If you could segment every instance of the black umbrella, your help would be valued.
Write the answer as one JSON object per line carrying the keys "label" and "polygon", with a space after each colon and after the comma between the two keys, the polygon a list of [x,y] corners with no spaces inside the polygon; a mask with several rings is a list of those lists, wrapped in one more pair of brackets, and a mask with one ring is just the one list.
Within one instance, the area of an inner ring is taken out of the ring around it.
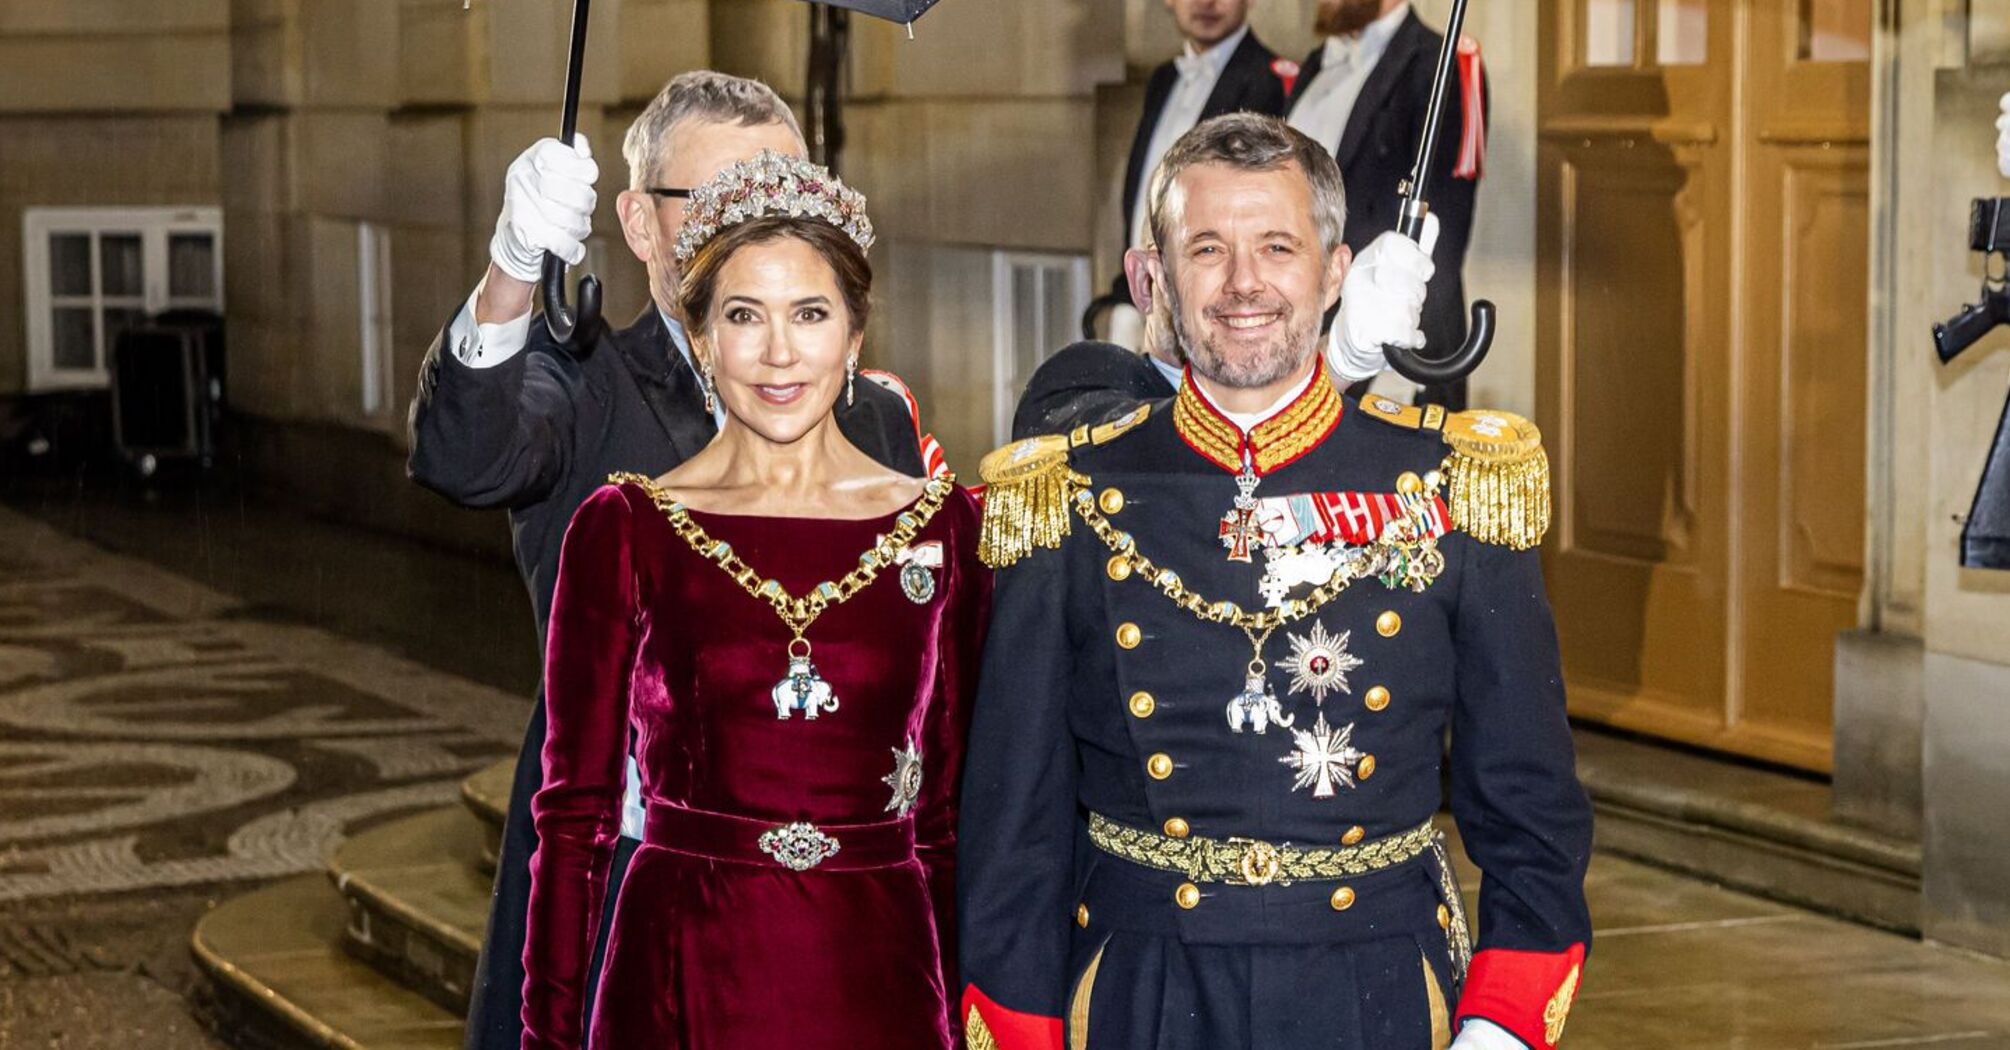
{"label": "black umbrella", "polygon": [[[564,259],[546,252],[542,272],[544,318],[549,332],[556,341],[575,353],[582,352],[591,345],[601,319],[601,285],[593,274],[584,274],[579,283],[576,313],[566,305],[564,282],[567,268]],[[589,0],[575,0],[571,31],[570,50],[563,106],[560,140],[570,147],[575,137],[587,27]]]}
{"label": "black umbrella", "polygon": [[846,8],[868,15],[904,25],[910,25],[936,4],[939,0],[811,0],[811,2],[822,2],[830,6]]}
{"label": "black umbrella", "polygon": [[[1468,0],[1455,0],[1439,53],[1421,139],[1411,173],[1402,183],[1398,230],[1413,240],[1420,240],[1429,206],[1426,199],[1430,160],[1434,153],[1443,114],[1444,98],[1453,69]],[[1401,347],[1384,347],[1388,366],[1405,377],[1422,385],[1448,384],[1468,375],[1479,366],[1490,348],[1493,335],[1495,306],[1484,298],[1471,303],[1471,323],[1465,343],[1446,359],[1428,359]]]}

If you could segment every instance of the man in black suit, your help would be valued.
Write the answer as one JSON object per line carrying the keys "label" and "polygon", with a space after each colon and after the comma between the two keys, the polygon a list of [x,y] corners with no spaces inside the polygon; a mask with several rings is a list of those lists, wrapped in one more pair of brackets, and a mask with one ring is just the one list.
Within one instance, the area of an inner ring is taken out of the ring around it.
{"label": "man in black suit", "polygon": [[[573,148],[545,138],[512,163],[486,275],[427,352],[411,414],[410,474],[417,482],[466,507],[509,509],[516,559],[532,598],[539,646],[543,647],[562,539],[575,509],[615,470],[659,474],[708,444],[720,422],[704,405],[680,311],[674,249],[688,192],[725,167],[765,149],[802,156],[802,137],[787,106],[765,84],[699,71],[674,78],[631,126],[623,147],[631,184],[617,199],[621,228],[629,248],[647,267],[653,302],[629,329],[596,337],[590,353],[574,354],[557,345],[531,316],[531,297],[547,250],[575,264],[584,259],[598,171],[583,136]],[[517,767],[497,871],[490,920],[472,994],[466,1046],[480,1050],[516,1050],[521,1040],[522,959],[531,856],[538,842],[527,805],[541,784],[546,719],[540,690]],[[923,473],[918,437],[905,400],[876,383],[861,383],[854,403],[837,405],[838,424],[852,443],[895,470]],[[631,765],[629,803],[603,913],[612,914],[618,883],[641,827]]]}
{"label": "man in black suit", "polygon": [[[1129,157],[1123,191],[1124,248],[1138,247],[1147,231],[1143,212],[1146,181],[1169,146],[1197,123],[1212,117],[1241,110],[1276,116],[1285,112],[1289,79],[1296,71],[1295,63],[1280,59],[1259,41],[1246,22],[1251,0],[1164,0],[1185,41],[1182,55],[1157,67],[1148,82],[1142,112]],[[1124,276],[1119,273],[1111,291],[1120,296],[1129,296]]]}
{"label": "man in black suit", "polygon": [[[1377,235],[1396,227],[1399,185],[1408,174],[1421,138],[1441,35],[1425,26],[1406,0],[1321,0],[1315,27],[1327,40],[1303,63],[1287,110],[1288,123],[1331,148],[1344,176],[1348,205],[1345,242],[1358,253]],[[1459,74],[1447,92],[1436,156],[1431,160],[1428,200],[1441,229],[1432,253],[1435,268],[1424,310],[1425,357],[1446,357],[1464,341],[1467,325],[1462,269],[1471,234],[1477,186],[1484,160],[1486,86],[1476,44],[1466,41],[1460,51]],[[1421,400],[1463,409],[1464,382],[1423,390]]]}

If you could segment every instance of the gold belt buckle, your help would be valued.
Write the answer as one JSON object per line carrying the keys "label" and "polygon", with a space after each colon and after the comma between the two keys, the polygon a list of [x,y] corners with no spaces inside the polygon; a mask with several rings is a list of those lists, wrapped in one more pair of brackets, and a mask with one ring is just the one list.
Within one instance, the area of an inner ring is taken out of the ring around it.
{"label": "gold belt buckle", "polygon": [[1277,846],[1264,841],[1233,837],[1227,840],[1231,845],[1240,846],[1239,869],[1242,884],[1253,886],[1264,886],[1277,879],[1282,867],[1282,853]]}

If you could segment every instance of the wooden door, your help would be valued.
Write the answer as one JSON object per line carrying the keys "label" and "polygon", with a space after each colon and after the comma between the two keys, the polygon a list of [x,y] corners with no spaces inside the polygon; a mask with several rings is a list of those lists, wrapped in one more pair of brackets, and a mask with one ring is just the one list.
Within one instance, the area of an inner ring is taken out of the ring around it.
{"label": "wooden door", "polygon": [[1818,770],[1829,767],[1833,635],[1853,624],[1861,578],[1867,204],[1868,58],[1852,59],[1852,26],[1869,41],[1869,0],[1542,0],[1539,117],[1538,411],[1556,468],[1558,521],[1545,552],[1575,715],[1621,727]]}

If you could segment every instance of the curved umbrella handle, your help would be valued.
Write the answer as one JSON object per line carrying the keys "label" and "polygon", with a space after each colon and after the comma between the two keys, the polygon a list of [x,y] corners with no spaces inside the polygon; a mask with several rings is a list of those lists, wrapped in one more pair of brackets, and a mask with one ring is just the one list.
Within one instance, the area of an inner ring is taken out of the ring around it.
{"label": "curved umbrella handle", "polygon": [[1483,299],[1471,303],[1470,327],[1465,342],[1455,353],[1445,358],[1426,358],[1406,348],[1384,346],[1388,366],[1407,379],[1423,385],[1444,385],[1464,378],[1478,368],[1490,350],[1494,335],[1495,305]]}
{"label": "curved umbrella handle", "polygon": [[580,352],[592,342],[601,322],[601,285],[596,276],[588,274],[581,277],[578,288],[576,313],[567,305],[565,291],[566,263],[556,255],[546,253],[543,263],[541,287],[545,324],[554,340],[574,352]]}

